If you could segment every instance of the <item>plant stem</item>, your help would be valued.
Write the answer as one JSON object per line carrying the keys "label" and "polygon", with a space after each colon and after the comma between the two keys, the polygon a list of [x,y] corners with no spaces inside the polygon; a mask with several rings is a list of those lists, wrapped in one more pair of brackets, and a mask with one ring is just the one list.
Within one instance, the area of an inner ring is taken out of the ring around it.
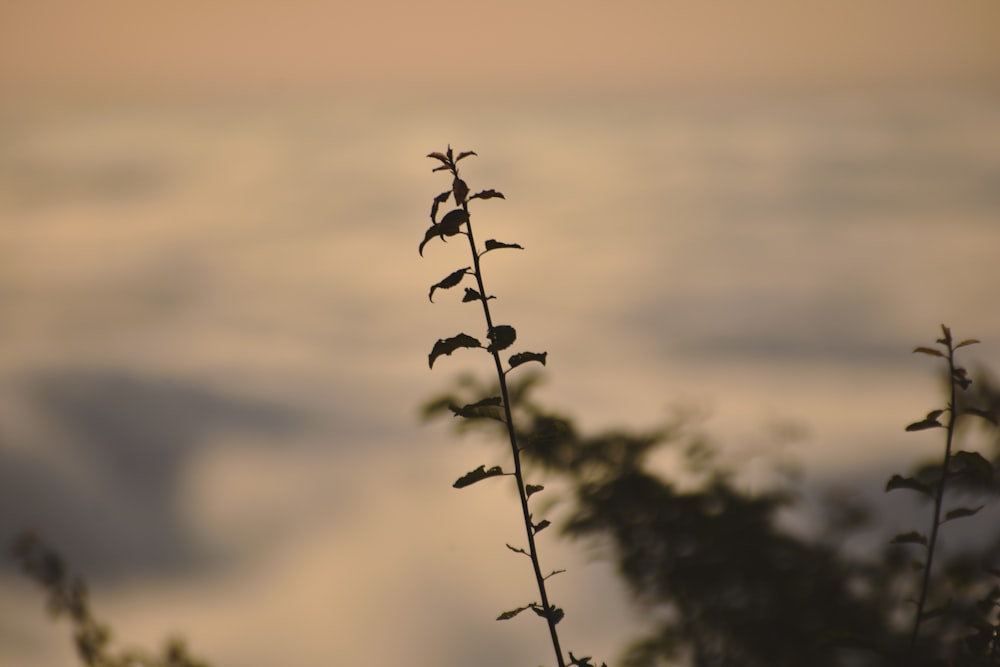
{"label": "plant stem", "polygon": [[[542,573],[535,541],[535,531],[533,527],[524,480],[519,448],[510,403],[508,389],[499,350],[493,349],[491,353],[494,360],[500,389],[505,420],[514,466],[514,475],[518,491],[526,534],[529,555],[533,569],[540,598],[540,602],[548,627],[558,667],[567,667],[562,653],[556,626],[558,620],[554,614],[555,608],[549,604],[544,577]],[[480,265],[480,257],[474,239],[470,217],[465,224],[474,266],[474,274],[479,292],[488,331],[492,332],[494,327],[488,303],[488,295],[485,288]],[[468,215],[468,202],[462,202],[463,208]]]}
{"label": "plant stem", "polygon": [[955,377],[954,348],[949,334],[947,341],[947,351],[948,375],[950,387],[950,400],[947,406],[948,420],[946,427],[946,443],[944,456],[941,468],[941,473],[934,499],[933,519],[927,549],[927,556],[923,573],[921,589],[912,631],[909,648],[911,655],[916,643],[923,615],[930,582],[931,570],[938,533],[941,523],[940,518],[947,478],[949,473],[951,454],[956,421],[955,410],[957,395]]}

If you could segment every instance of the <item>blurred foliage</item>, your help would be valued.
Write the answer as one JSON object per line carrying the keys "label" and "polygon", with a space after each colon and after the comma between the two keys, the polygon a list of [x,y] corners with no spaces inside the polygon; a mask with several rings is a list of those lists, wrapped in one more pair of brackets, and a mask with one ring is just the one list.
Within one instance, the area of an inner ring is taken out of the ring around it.
{"label": "blurred foliage", "polygon": [[[912,618],[914,571],[906,549],[895,544],[864,556],[846,554],[840,547],[848,537],[870,526],[872,511],[855,498],[827,496],[809,538],[781,527],[781,515],[799,509],[804,491],[799,480],[788,474],[765,490],[749,491],[720,449],[683,416],[660,428],[644,433],[621,430],[593,435],[580,433],[571,418],[546,409],[532,398],[539,377],[527,374],[509,385],[525,461],[537,476],[556,476],[568,485],[569,515],[561,530],[570,537],[588,539],[606,547],[633,599],[655,621],[652,630],[634,638],[617,662],[625,667],[648,667],[689,663],[697,667],[861,666],[934,665],[1000,665],[996,652],[996,602],[1000,594],[992,564],[1000,562],[1000,535],[979,551],[952,548],[931,580],[928,593],[929,607],[948,610],[932,620],[913,655],[922,656],[915,662],[905,662],[908,620]],[[454,408],[495,394],[496,389],[465,377],[449,392],[428,402],[422,411],[426,420],[455,415]],[[487,410],[454,418],[459,431],[503,428]],[[1000,405],[996,382],[976,382],[980,407]],[[996,483],[985,488],[955,487],[964,496],[998,493]],[[659,454],[671,452],[680,466],[657,466]],[[996,469],[996,437],[989,457]]]}
{"label": "blurred foliage", "polygon": [[33,533],[23,533],[12,546],[12,552],[25,574],[43,587],[46,591],[48,610],[53,618],[68,616],[74,627],[74,641],[80,661],[88,667],[209,667],[207,663],[191,657],[183,640],[176,638],[168,639],[160,656],[134,650],[123,650],[116,653],[110,649],[112,634],[109,626],[96,620],[90,608],[88,592],[85,583],[79,577],[71,577],[63,558]]}

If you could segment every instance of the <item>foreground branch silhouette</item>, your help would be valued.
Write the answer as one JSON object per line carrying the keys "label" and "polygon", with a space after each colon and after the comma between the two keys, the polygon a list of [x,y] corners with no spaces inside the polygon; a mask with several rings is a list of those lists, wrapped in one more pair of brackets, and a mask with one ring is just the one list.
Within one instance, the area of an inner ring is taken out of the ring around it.
{"label": "foreground branch silhouette", "polygon": [[[508,620],[529,609],[545,620],[558,666],[575,665],[582,667],[593,667],[589,657],[578,658],[570,652],[567,660],[561,648],[557,628],[565,612],[550,602],[546,586],[547,579],[561,571],[543,574],[535,537],[551,523],[544,519],[536,521],[530,507],[530,497],[543,490],[543,486],[526,483],[521,458],[522,450],[515,427],[506,375],[517,367],[530,362],[546,363],[547,353],[526,351],[513,354],[504,362],[500,353],[512,346],[516,339],[516,330],[511,325],[495,324],[488,302],[494,297],[486,291],[480,260],[488,252],[503,249],[524,249],[519,244],[487,239],[481,251],[474,238],[469,205],[473,199],[505,198],[503,194],[495,190],[483,190],[470,195],[470,189],[459,173],[458,162],[477,153],[470,150],[455,155],[449,145],[446,152],[433,152],[427,156],[441,163],[433,171],[446,171],[452,176],[451,188],[434,197],[430,215],[432,223],[419,246],[420,255],[431,240],[462,235],[467,236],[472,266],[457,269],[430,287],[429,298],[432,302],[435,290],[456,287],[469,275],[473,278],[476,287],[466,287],[463,302],[477,302],[481,305],[486,327],[486,346],[477,338],[464,333],[436,341],[429,356],[430,368],[440,355],[450,355],[459,348],[485,349],[493,358],[499,390],[499,396],[490,396],[471,404],[450,406],[454,415],[466,419],[496,419],[505,425],[510,447],[512,470],[505,471],[501,466],[481,466],[458,479],[453,486],[463,488],[491,477],[512,476],[516,485],[526,538],[526,547],[506,546],[512,551],[529,558],[540,599],[500,614],[497,620]],[[451,199],[456,207],[437,220],[438,209]]]}

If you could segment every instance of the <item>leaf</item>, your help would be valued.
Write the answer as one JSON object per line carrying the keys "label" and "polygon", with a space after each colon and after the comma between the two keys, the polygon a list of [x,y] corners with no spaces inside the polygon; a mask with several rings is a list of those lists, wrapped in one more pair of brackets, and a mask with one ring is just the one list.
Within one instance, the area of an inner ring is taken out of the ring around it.
{"label": "leaf", "polygon": [[487,334],[491,342],[487,349],[491,353],[500,351],[507,348],[515,342],[516,338],[516,332],[514,328],[508,325],[494,325]]}
{"label": "leaf", "polygon": [[522,554],[530,558],[529,552],[522,548],[518,548],[514,547],[508,543],[506,546],[507,548],[516,553]]}
{"label": "leaf", "polygon": [[912,531],[907,533],[897,535],[890,540],[890,544],[899,544],[912,543],[921,544],[926,546],[927,540],[925,536],[915,531]]}
{"label": "leaf", "polygon": [[535,535],[551,525],[551,521],[544,519],[537,524],[532,524],[532,528]]}
{"label": "leaf", "polygon": [[462,302],[469,302],[483,299],[481,295],[477,290],[470,288],[466,288],[465,293],[463,297]]}
{"label": "leaf", "polygon": [[950,347],[952,342],[951,329],[943,324],[941,326],[943,337],[935,342],[940,343],[945,346]]}
{"label": "leaf", "polygon": [[888,492],[897,489],[911,489],[924,494],[932,498],[934,494],[932,488],[928,485],[912,477],[904,477],[894,474],[886,484],[885,491]]}
{"label": "leaf", "polygon": [[455,163],[469,156],[478,156],[474,151],[465,151],[460,153],[455,159]]}
{"label": "leaf", "polygon": [[453,487],[457,489],[464,488],[482,480],[493,477],[505,474],[499,466],[494,466],[488,470],[482,465],[474,470],[467,473],[454,482]]}
{"label": "leaf", "polygon": [[451,190],[444,192],[435,197],[433,202],[430,216],[433,223],[437,224],[436,216],[438,211],[439,205],[447,201],[448,198],[451,194]]}
{"label": "leaf", "polygon": [[469,221],[469,214],[463,209],[453,209],[446,214],[439,224],[442,235],[451,236],[458,234],[461,230],[461,225]]}
{"label": "leaf", "polygon": [[481,191],[472,195],[469,199],[485,199],[498,198],[505,199],[504,194],[492,189]]}
{"label": "leaf", "polygon": [[950,520],[976,515],[975,514],[984,508],[984,504],[974,508],[956,508],[946,513],[945,518],[940,522],[943,523]]}
{"label": "leaf", "polygon": [[483,399],[475,403],[469,404],[459,407],[453,404],[449,404],[449,409],[453,412],[455,416],[459,416],[472,419],[477,418],[491,418],[500,419],[486,408],[496,407],[502,405],[502,400],[500,396]]}
{"label": "leaf", "polygon": [[525,486],[526,497],[530,497],[534,494],[543,490],[545,486],[539,485],[529,485],[531,484]]}
{"label": "leaf", "polygon": [[469,192],[469,189],[465,181],[457,177],[453,181],[453,190],[455,198],[455,203],[460,206],[466,203],[466,198]]}
{"label": "leaf", "polygon": [[944,357],[945,355],[938,350],[922,346],[918,346],[911,352],[916,353],[920,353],[938,357]]}
{"label": "leaf", "polygon": [[905,431],[910,432],[925,430],[944,426],[934,418],[928,418],[917,422],[912,423],[906,426]]}
{"label": "leaf", "polygon": [[530,607],[536,614],[551,621],[554,625],[559,623],[564,616],[564,611],[556,606],[550,606],[547,610],[540,605],[534,604]]}
{"label": "leaf", "polygon": [[420,244],[418,249],[421,256],[422,256],[422,251],[426,244],[432,239],[437,236],[441,236],[439,225],[434,224],[425,232],[425,236],[423,240]]}
{"label": "leaf", "polygon": [[432,369],[435,360],[442,354],[449,355],[456,350],[460,348],[478,348],[482,346],[479,340],[461,332],[459,335],[445,339],[439,339],[435,344],[429,356],[429,365]]}
{"label": "leaf", "polygon": [[952,459],[961,465],[963,471],[969,474],[973,479],[990,485],[994,479],[994,471],[993,464],[979,453],[962,450],[956,452],[952,455]]}
{"label": "leaf", "polygon": [[432,296],[435,290],[439,288],[450,288],[458,285],[470,269],[472,267],[465,267],[455,271],[450,274],[430,288],[429,297],[430,301],[433,302]]}
{"label": "leaf", "polygon": [[425,157],[437,159],[446,164],[449,162],[448,157],[444,154],[440,152],[432,152]]}
{"label": "leaf", "polygon": [[508,248],[517,249],[524,249],[521,245],[514,243],[505,243],[497,241],[494,239],[488,239],[485,243],[485,248],[484,253],[492,250]]}
{"label": "leaf", "polygon": [[989,411],[976,408],[965,408],[962,414],[969,414],[978,416],[990,422],[995,426],[998,425],[998,420],[996,415]]}
{"label": "leaf", "polygon": [[953,349],[957,349],[966,346],[976,344],[980,344],[978,343],[982,342],[977,339],[970,339],[972,338],[963,340],[955,345]]}
{"label": "leaf", "polygon": [[538,353],[532,352],[522,352],[510,356],[509,363],[510,369],[529,362],[536,361],[540,362],[543,366],[546,364],[547,352]]}
{"label": "leaf", "polygon": [[504,612],[498,616],[496,620],[500,621],[507,620],[513,618],[522,612],[528,609],[533,607],[533,604],[528,605]]}

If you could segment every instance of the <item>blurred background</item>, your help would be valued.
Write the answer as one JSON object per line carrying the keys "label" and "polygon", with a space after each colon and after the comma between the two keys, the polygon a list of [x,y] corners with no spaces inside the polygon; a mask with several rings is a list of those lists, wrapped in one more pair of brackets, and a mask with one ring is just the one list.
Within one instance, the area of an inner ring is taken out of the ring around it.
{"label": "blurred background", "polygon": [[[541,625],[522,618],[496,625],[495,614],[533,599],[528,569],[502,546],[521,538],[513,495],[499,484],[455,492],[455,477],[502,454],[485,440],[459,441],[444,422],[421,424],[418,408],[467,371],[488,378],[486,359],[469,351],[426,364],[433,341],[462,331],[482,336],[479,314],[446,289],[427,300],[428,286],[469,262],[461,243],[432,243],[418,256],[432,198],[450,185],[424,156],[447,146],[480,154],[461,163],[470,188],[497,188],[508,197],[474,206],[478,235],[525,246],[484,259],[496,317],[517,327],[520,348],[550,352],[538,400],[575,417],[582,429],[653,427],[677,405],[697,406],[733,461],[765,480],[775,457],[796,461],[808,481],[880,497],[886,473],[935,452],[940,440],[902,432],[941,401],[935,365],[909,351],[938,337],[942,321],[984,344],[965,350],[970,368],[1000,366],[1000,5],[990,0],[797,2],[476,2],[232,1],[0,0],[0,541],[32,528],[49,540],[90,583],[94,608],[124,643],[153,646],[175,632],[214,665],[529,664],[551,661]],[[560,628],[573,652],[611,661],[645,619],[631,604],[610,563],[552,531],[542,541],[544,567],[569,569],[552,582],[554,597],[570,612]],[[46,620],[42,595],[5,556],[0,563],[0,664],[34,667],[75,664],[69,629]],[[793,423],[793,443],[772,435]]]}

